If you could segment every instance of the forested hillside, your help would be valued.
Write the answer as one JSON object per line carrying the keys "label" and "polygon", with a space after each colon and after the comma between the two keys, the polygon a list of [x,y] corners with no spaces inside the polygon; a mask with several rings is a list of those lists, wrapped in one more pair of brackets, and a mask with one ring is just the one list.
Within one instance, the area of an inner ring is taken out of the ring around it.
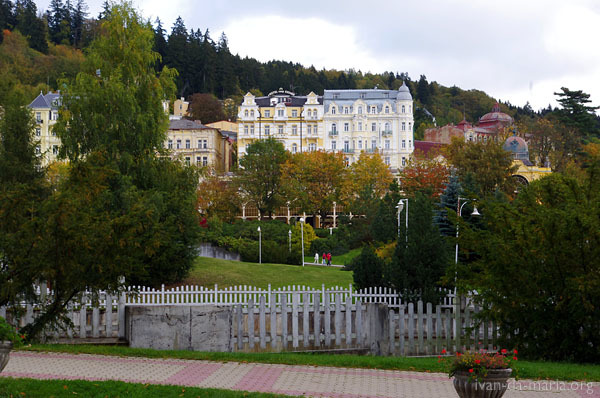
{"label": "forested hillside", "polygon": [[[243,58],[230,52],[225,32],[215,41],[209,29],[187,28],[182,18],[178,18],[170,30],[166,30],[159,18],[153,23],[155,50],[162,56],[158,67],[167,66],[177,69],[177,95],[188,98],[195,93],[209,93],[222,100],[229,98],[238,104],[247,91],[261,95],[282,87],[302,95],[313,91],[320,94],[326,89],[343,89],[368,88],[397,89],[405,80],[416,102],[415,111],[416,138],[420,139],[425,128],[436,125],[460,122],[464,117],[472,122],[491,110],[495,100],[480,90],[463,90],[455,86],[446,88],[434,81],[429,82],[423,74],[415,80],[405,72],[391,71],[375,74],[350,69],[345,71],[318,69],[287,61],[274,60],[262,63],[253,58]],[[41,90],[58,90],[60,77],[73,77],[79,69],[89,42],[97,36],[102,20],[110,13],[107,1],[99,16],[89,16],[84,0],[70,1],[52,0],[45,14],[41,14],[32,0],[0,0],[0,68],[7,72],[0,78],[18,82],[32,97]],[[528,105],[523,108],[501,103],[502,110],[519,120],[526,116],[531,117],[536,115]],[[235,107],[226,112],[228,118],[235,118]]]}

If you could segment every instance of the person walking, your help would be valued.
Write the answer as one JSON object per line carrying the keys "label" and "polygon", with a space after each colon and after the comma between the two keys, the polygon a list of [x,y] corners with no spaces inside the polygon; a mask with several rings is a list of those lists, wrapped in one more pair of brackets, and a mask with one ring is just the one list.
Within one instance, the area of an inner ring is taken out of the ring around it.
{"label": "person walking", "polygon": [[332,259],[331,253],[328,253],[327,256],[327,266],[331,266],[331,257]]}
{"label": "person walking", "polygon": [[319,260],[319,256],[318,253],[315,253],[314,259],[314,263],[317,264],[318,264]]}
{"label": "person walking", "polygon": [[326,261],[327,257],[326,253],[324,252],[322,256],[322,264],[325,265],[326,265]]}

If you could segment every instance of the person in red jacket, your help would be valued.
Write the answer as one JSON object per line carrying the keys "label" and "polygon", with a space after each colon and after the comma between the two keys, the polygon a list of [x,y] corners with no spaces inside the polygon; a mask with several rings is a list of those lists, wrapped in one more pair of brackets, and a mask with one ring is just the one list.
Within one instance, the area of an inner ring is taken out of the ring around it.
{"label": "person in red jacket", "polygon": [[328,253],[327,256],[327,265],[330,266],[331,266],[331,257],[332,259],[331,253]]}

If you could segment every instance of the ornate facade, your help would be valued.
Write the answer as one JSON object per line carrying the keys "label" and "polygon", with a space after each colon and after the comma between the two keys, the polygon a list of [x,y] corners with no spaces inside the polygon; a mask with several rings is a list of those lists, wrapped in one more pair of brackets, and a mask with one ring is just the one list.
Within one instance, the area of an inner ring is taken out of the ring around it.
{"label": "ornate facade", "polygon": [[54,93],[50,92],[45,95],[41,92],[27,107],[33,112],[34,119],[36,124],[34,134],[34,140],[39,141],[35,151],[42,157],[42,164],[45,165],[56,161],[59,149],[61,144],[60,140],[53,131],[53,127],[58,119],[58,109],[60,105],[60,93]]}

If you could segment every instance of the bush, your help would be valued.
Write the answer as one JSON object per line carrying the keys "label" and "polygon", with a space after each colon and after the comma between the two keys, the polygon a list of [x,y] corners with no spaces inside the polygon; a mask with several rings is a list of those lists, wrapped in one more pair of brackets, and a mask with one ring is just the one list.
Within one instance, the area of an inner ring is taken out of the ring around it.
{"label": "bush", "polygon": [[310,248],[310,253],[330,253],[333,255],[339,255],[347,253],[349,251],[348,242],[346,241],[340,241],[335,235],[331,235],[326,238],[322,238],[312,241]]}
{"label": "bush", "polygon": [[362,251],[361,254],[354,258],[346,268],[353,271],[354,284],[356,289],[361,289],[371,287],[376,287],[383,286],[383,276],[384,260],[378,257],[371,246],[365,246]]}

